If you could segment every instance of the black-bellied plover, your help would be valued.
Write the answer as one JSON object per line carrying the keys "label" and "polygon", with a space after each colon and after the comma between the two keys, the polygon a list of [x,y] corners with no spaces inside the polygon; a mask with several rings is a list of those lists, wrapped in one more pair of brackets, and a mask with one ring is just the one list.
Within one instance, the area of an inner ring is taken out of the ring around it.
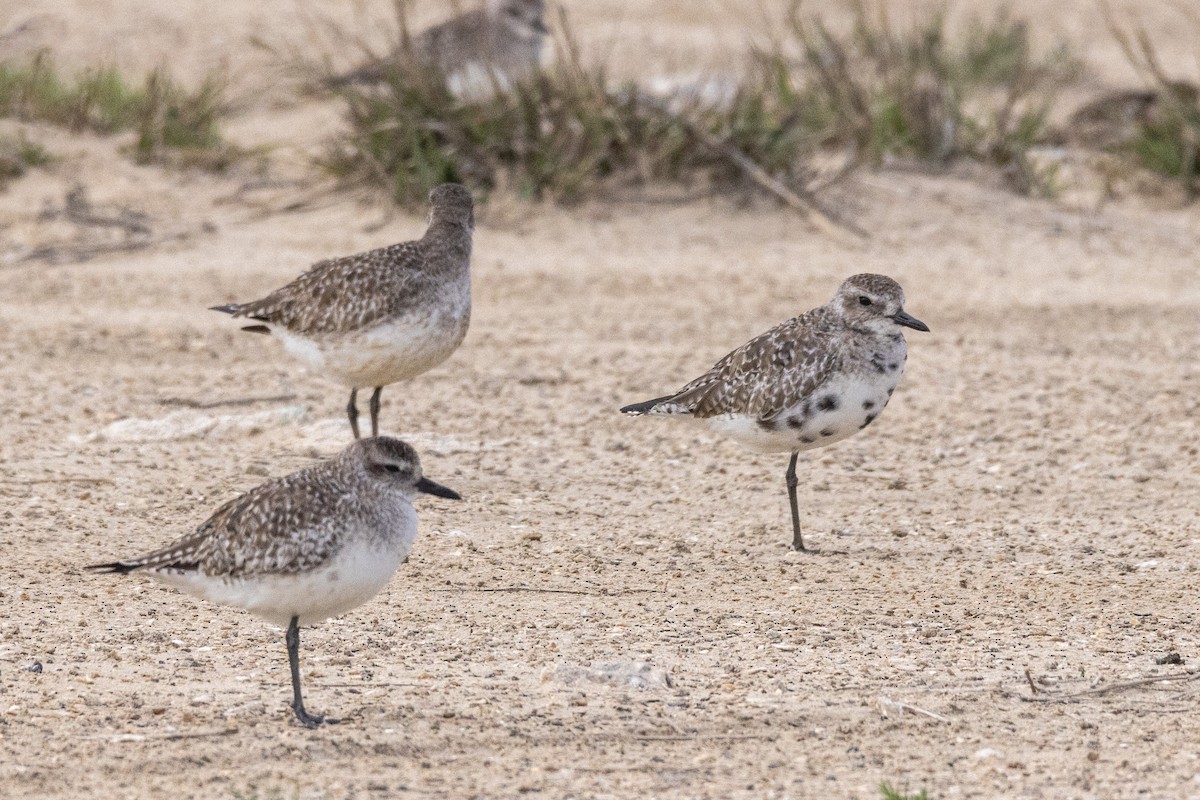
{"label": "black-bellied plover", "polygon": [[548,31],[544,20],[546,0],[486,0],[482,7],[455,16],[412,37],[411,41],[384,59],[364,65],[331,81],[332,85],[380,82],[387,77],[391,64],[403,63],[411,57],[419,65],[433,68],[444,77],[452,94],[463,99],[476,100],[491,96],[497,89],[506,90],[535,74],[540,64],[542,46]]}
{"label": "black-bellied plover", "polygon": [[324,720],[307,712],[303,706],[299,669],[299,628],[346,612],[369,600],[387,583],[411,549],[417,530],[417,518],[412,502],[418,492],[459,500],[459,494],[424,477],[415,451],[403,441],[382,437],[355,441],[337,457],[264,484],[223,505],[195,531],[158,550],[136,558],[87,567],[92,570],[110,573],[146,572],[183,591],[222,604],[240,607],[273,623],[287,627],[286,640],[293,690],[293,711],[303,726],[314,727]]}
{"label": "black-bellied plover", "polygon": [[793,527],[793,548],[805,552],[799,521],[796,470],[798,452],[832,444],[868,426],[885,408],[903,373],[908,351],[902,328],[929,331],[927,325],[903,311],[904,293],[895,281],[883,275],[859,274],[846,279],[829,303],[788,320],[726,355],[712,369],[671,395],[621,408],[626,414],[679,415],[705,420],[714,430],[757,452],[792,452],[786,476]]}
{"label": "black-bellied plover", "polygon": [[431,190],[429,226],[422,238],[355,255],[318,262],[298,278],[260,300],[213,307],[218,311],[260,322],[243,330],[276,335],[287,350],[316,370],[351,388],[347,411],[354,437],[359,439],[357,393],[360,388],[375,387],[370,404],[372,436],[377,436],[381,390],[385,385],[412,378],[443,362],[459,347],[467,332],[471,312],[470,267],[474,221],[471,194],[459,184],[443,184]]}

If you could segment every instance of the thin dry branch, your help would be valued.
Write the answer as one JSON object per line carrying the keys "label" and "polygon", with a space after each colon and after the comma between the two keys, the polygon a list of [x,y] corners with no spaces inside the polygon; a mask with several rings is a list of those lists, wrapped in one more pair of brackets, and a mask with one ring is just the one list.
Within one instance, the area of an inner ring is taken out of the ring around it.
{"label": "thin dry branch", "polygon": [[1097,687],[1069,694],[1052,693],[1044,689],[1041,690],[1043,696],[1028,696],[1009,691],[1003,692],[1007,696],[1016,698],[1026,702],[1051,703],[1071,703],[1090,697],[1099,697],[1112,693],[1164,683],[1184,683],[1200,679],[1200,673],[1182,673],[1170,675],[1154,676],[1141,679]]}
{"label": "thin dry branch", "polygon": [[489,593],[509,593],[522,592],[556,594],[602,596],[637,593],[657,593],[662,590],[655,588],[639,588],[623,589],[618,592],[532,587],[524,586],[490,587],[452,586],[448,588],[434,588],[429,590],[435,592],[451,592],[455,591]]}
{"label": "thin dry branch", "polygon": [[158,401],[159,405],[166,406],[181,407],[197,409],[209,409],[221,407],[243,407],[263,403],[286,402],[296,400],[298,396],[294,392],[280,395],[238,398],[210,401],[200,401],[187,398],[173,397],[162,398]]}
{"label": "thin dry branch", "polygon": [[109,741],[115,743],[151,741],[170,741],[187,739],[208,738],[225,736],[236,734],[239,729],[234,727],[215,730],[191,732],[141,733],[108,734],[85,737],[89,739]]}
{"label": "thin dry branch", "polygon": [[801,213],[809,224],[819,231],[844,244],[857,245],[869,236],[865,231],[849,223],[836,221],[817,206],[813,200],[806,198],[774,178],[748,156],[729,143],[722,141],[688,120],[680,120],[699,141],[707,147],[720,153],[753,182]]}

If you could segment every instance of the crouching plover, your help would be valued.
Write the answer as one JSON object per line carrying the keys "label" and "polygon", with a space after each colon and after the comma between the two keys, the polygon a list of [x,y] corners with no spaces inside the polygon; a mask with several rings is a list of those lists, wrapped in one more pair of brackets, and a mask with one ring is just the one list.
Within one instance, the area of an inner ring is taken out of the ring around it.
{"label": "crouching plover", "polygon": [[806,552],[800,530],[795,471],[799,452],[832,444],[868,426],[885,408],[903,373],[908,351],[902,327],[928,332],[929,327],[903,310],[904,294],[898,283],[883,275],[859,274],[845,280],[831,302],[780,324],[725,356],[712,369],[671,395],[627,406],[620,411],[634,415],[683,415],[707,421],[712,429],[757,452],[792,452],[786,476],[793,527],[793,548]]}
{"label": "crouching plover", "polygon": [[299,669],[299,628],[344,613],[367,601],[383,588],[410,550],[418,528],[412,501],[419,492],[459,500],[458,493],[423,477],[417,453],[403,441],[383,437],[356,441],[335,458],[262,485],[222,506],[193,532],[160,549],[140,557],[87,567],[94,571],[124,574],[142,570],[185,592],[226,605],[236,606],[287,628],[286,638],[296,718],[307,727],[316,727],[324,718],[309,714],[303,706]]}
{"label": "crouching plover", "polygon": [[372,435],[377,437],[381,390],[386,385],[415,377],[444,361],[459,347],[467,332],[471,312],[470,265],[474,219],[471,195],[463,186],[445,183],[431,190],[429,224],[423,238],[359,254],[320,262],[288,284],[258,301],[211,307],[215,310],[263,323],[243,328],[248,331],[273,334],[282,340],[285,348],[313,368],[352,388],[347,412],[354,437],[359,439],[357,389],[374,386],[370,407]]}
{"label": "crouching plover", "polygon": [[414,58],[418,64],[434,69],[445,79],[448,88],[453,95],[466,100],[480,100],[491,96],[497,89],[504,90],[536,73],[540,63],[543,42],[548,30],[544,22],[545,0],[486,0],[483,6],[451,18],[414,36],[410,43],[411,53],[401,48],[383,60],[366,64],[329,82],[334,86],[356,83],[378,83],[387,77],[390,63],[402,63],[408,57]]}

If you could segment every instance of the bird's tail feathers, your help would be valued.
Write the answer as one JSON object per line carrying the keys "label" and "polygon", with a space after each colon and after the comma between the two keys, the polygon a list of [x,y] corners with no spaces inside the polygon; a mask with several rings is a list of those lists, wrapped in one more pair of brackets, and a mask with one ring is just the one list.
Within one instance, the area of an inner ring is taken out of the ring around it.
{"label": "bird's tail feathers", "polygon": [[102,574],[127,574],[143,566],[142,562],[135,561],[133,562],[115,562],[103,564],[87,565],[84,569]]}
{"label": "bird's tail feathers", "polygon": [[676,395],[669,395],[650,400],[631,404],[621,408],[620,412],[625,414],[634,415],[641,415],[653,412],[658,405],[667,401],[674,399]]}

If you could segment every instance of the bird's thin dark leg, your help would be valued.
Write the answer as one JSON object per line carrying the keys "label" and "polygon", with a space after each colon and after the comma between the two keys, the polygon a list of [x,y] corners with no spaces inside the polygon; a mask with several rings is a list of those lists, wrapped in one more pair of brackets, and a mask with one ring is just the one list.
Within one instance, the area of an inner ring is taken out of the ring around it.
{"label": "bird's thin dark leg", "polygon": [[797,489],[798,481],[796,473],[796,468],[798,457],[798,452],[794,452],[791,457],[786,474],[786,483],[788,492],[793,528],[793,549],[802,552],[812,552],[804,546],[800,526],[797,499]]}
{"label": "bird's thin dark leg", "polygon": [[370,401],[370,408],[372,435],[374,437],[378,436],[379,429],[378,420],[380,411],[382,386],[375,388]]}
{"label": "bird's thin dark leg", "polygon": [[304,708],[301,691],[299,667],[299,633],[298,616],[293,616],[287,629],[286,638],[291,676],[294,693],[294,698],[292,706],[294,712],[301,724],[308,728],[315,728],[325,721],[323,717],[311,715]]}
{"label": "bird's thin dark leg", "polygon": [[356,403],[357,397],[357,388],[353,388],[350,395],[350,399],[347,408],[347,412],[354,437],[356,440],[360,438],[360,434],[358,426],[358,411]]}

